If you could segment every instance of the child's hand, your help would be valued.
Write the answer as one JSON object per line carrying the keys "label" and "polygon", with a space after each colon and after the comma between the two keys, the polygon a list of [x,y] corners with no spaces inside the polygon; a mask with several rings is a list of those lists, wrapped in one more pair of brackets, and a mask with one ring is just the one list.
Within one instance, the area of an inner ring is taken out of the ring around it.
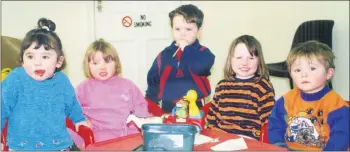
{"label": "child's hand", "polygon": [[185,47],[190,44],[189,43],[187,40],[178,40],[175,45],[181,48],[181,50],[184,50],[184,46]]}
{"label": "child's hand", "polygon": [[92,126],[90,121],[88,120],[80,122],[76,124],[75,125],[77,133],[79,131],[79,127],[81,126],[85,126],[92,129]]}

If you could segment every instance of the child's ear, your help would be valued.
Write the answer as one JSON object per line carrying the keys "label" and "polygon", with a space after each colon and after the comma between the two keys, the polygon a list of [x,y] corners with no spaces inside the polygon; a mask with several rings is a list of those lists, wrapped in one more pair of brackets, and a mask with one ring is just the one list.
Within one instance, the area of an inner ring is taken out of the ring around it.
{"label": "child's ear", "polygon": [[56,68],[60,68],[63,64],[64,60],[64,56],[60,56],[57,61],[56,66]]}
{"label": "child's ear", "polygon": [[335,68],[329,68],[327,72],[326,78],[328,79],[326,80],[330,80],[331,79],[333,75],[335,70],[333,69]]}

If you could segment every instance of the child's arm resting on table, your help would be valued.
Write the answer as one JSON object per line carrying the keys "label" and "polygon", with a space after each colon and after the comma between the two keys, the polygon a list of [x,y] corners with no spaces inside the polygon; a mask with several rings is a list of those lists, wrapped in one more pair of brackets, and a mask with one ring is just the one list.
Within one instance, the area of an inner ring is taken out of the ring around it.
{"label": "child's arm resting on table", "polygon": [[147,81],[148,87],[146,91],[146,99],[148,103],[147,108],[148,106],[148,112],[156,116],[160,116],[165,113],[164,112],[158,105],[161,99],[158,96],[160,89],[159,90],[160,81],[160,77],[161,71],[159,66],[162,64],[157,62],[161,62],[161,53],[160,52],[154,61],[151,68],[150,69],[147,76]]}
{"label": "child's arm resting on table", "polygon": [[208,123],[208,128],[212,128],[217,127],[218,124],[217,123],[218,117],[217,117],[219,113],[219,108],[218,104],[219,98],[219,90],[218,85],[219,87],[220,82],[219,82],[216,87],[214,96],[212,101],[211,102],[211,107],[210,107],[206,118]]}
{"label": "child's arm resting on table", "polygon": [[329,123],[330,131],[330,137],[327,144],[326,145],[323,150],[326,151],[343,151],[348,149],[349,143],[349,107],[344,106],[340,108],[330,113],[329,113],[327,121],[328,125]]}
{"label": "child's arm resting on table", "polygon": [[149,117],[153,115],[148,112],[148,104],[146,100],[142,94],[140,90],[136,85],[132,83],[131,89],[131,93],[133,102],[132,101],[133,106],[134,114],[139,117]]}
{"label": "child's arm resting on table", "polygon": [[84,115],[81,107],[78,101],[77,100],[74,89],[71,84],[67,84],[66,91],[67,89],[67,98],[65,112],[67,117],[74,123],[76,127],[76,131],[78,131],[79,126],[82,125],[86,126],[90,128],[91,128],[91,123],[89,123]]}
{"label": "child's arm resting on table", "polygon": [[146,98],[147,98],[156,104],[159,104],[159,101],[162,100],[158,98],[158,94],[160,90],[159,91],[160,77],[160,72],[158,65],[157,60],[161,60],[157,57],[161,58],[161,53],[159,53],[159,54],[154,61],[149,71],[148,72],[147,77],[147,81],[148,87],[146,91]]}
{"label": "child's arm resting on table", "polygon": [[259,106],[258,109],[259,118],[262,124],[263,124],[268,121],[267,120],[270,115],[275,103],[275,98],[274,100],[275,95],[273,89],[271,88],[266,89],[269,90],[261,97],[261,101],[259,101],[258,106]]}
{"label": "child's arm resting on table", "polygon": [[1,83],[1,132],[5,126],[6,120],[6,119],[11,113],[17,102],[18,94],[18,85],[20,85],[20,80],[17,76],[15,72],[16,71],[13,71],[9,73],[9,74]]}
{"label": "child's arm resting on table", "polygon": [[284,107],[284,98],[282,97],[279,99],[278,99],[273,108],[272,111],[271,115],[269,116],[268,123],[269,121],[268,127],[268,131],[269,143],[279,146],[283,147],[287,147],[286,143],[285,142],[284,136],[286,132],[286,127],[287,125],[285,119],[286,111]]}

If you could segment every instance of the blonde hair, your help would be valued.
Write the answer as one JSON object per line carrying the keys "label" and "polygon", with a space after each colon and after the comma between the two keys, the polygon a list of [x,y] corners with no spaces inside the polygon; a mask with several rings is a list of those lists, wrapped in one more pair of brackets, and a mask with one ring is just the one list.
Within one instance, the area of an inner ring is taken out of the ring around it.
{"label": "blonde hair", "polygon": [[253,37],[254,36],[246,35],[242,35],[234,40],[231,44],[227,57],[224,69],[224,78],[227,80],[233,80],[235,79],[233,75],[235,75],[235,73],[232,68],[232,56],[233,58],[235,48],[238,44],[243,43],[245,44],[251,56],[252,55],[257,56],[259,60],[258,67],[256,74],[259,74],[259,80],[262,78],[269,80],[269,76],[265,63],[264,59],[261,45],[258,40]]}
{"label": "blonde hair", "polygon": [[291,72],[291,67],[298,58],[305,57],[309,59],[313,58],[311,57],[316,57],[325,67],[326,71],[327,70],[330,68],[335,68],[334,61],[335,57],[330,47],[327,45],[323,43],[319,42],[315,40],[311,40],[303,43],[298,44],[296,47],[292,48],[286,60],[288,67],[288,71]]}
{"label": "blonde hair", "polygon": [[116,50],[111,44],[107,42],[102,39],[99,39],[90,44],[85,53],[83,64],[84,73],[87,78],[93,78],[89,67],[89,63],[93,60],[93,58],[97,52],[101,52],[103,55],[103,57],[106,62],[111,60],[115,62],[115,75],[119,75],[121,72],[121,65],[120,60],[118,54]]}

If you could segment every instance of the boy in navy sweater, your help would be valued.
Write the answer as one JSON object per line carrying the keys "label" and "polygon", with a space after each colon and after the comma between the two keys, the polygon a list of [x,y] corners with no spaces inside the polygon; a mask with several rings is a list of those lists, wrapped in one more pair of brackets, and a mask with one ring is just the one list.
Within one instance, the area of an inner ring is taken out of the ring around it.
{"label": "boy in navy sweater", "polygon": [[[204,104],[204,98],[210,95],[211,90],[209,82],[207,78],[210,74],[210,69],[214,63],[215,57],[213,53],[207,48],[199,43],[198,38],[200,34],[200,29],[202,25],[204,15],[202,11],[193,5],[189,4],[190,5],[183,5],[174,10],[169,13],[169,17],[171,22],[172,33],[174,40],[171,44],[158,54],[151,67],[148,73],[147,78],[148,87],[146,91],[146,98],[149,102],[149,111],[155,115],[160,115],[164,112],[171,112],[177,101],[182,98],[186,94],[188,90],[192,89],[197,91],[198,97],[197,105],[200,107]],[[155,104],[159,104],[162,101],[161,111]]]}

